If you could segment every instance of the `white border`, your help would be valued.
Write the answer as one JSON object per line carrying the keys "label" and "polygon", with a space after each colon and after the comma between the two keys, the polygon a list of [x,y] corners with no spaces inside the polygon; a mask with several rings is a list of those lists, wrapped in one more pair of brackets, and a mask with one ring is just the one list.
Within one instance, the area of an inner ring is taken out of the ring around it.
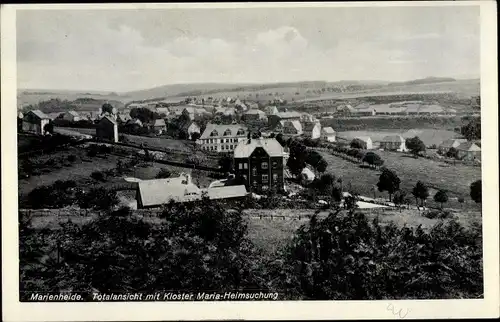
{"label": "white border", "polygon": [[[498,139],[497,52],[496,3],[492,1],[433,2],[299,3],[277,3],[143,4],[101,4],[3,5],[1,12],[1,84],[2,181],[2,251],[3,317],[5,321],[58,321],[99,320],[167,320],[246,319],[394,319],[398,318],[386,308],[392,304],[396,311],[408,312],[405,318],[416,319],[441,318],[478,318],[499,316],[499,264]],[[483,202],[484,300],[439,300],[361,301],[219,302],[212,302],[96,303],[18,303],[18,246],[17,181],[16,134],[16,86],[15,9],[111,9],[162,8],[241,8],[302,7],[435,6],[462,6],[479,4],[481,17],[481,78],[483,173]]]}

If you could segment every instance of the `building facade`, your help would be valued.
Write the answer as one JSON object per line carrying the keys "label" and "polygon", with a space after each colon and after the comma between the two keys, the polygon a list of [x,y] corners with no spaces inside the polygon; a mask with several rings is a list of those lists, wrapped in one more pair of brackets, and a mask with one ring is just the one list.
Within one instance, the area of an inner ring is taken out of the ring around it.
{"label": "building facade", "polygon": [[262,138],[254,139],[250,137],[239,143],[234,152],[234,163],[235,175],[243,179],[248,190],[252,192],[263,193],[272,189],[279,191],[284,190],[284,168],[285,164],[284,157],[285,155],[283,147],[274,138],[270,139],[264,139]]}
{"label": "building facade", "polygon": [[385,149],[383,150],[391,151],[406,152],[407,150],[405,142],[406,142],[404,138],[402,136],[398,135],[390,135],[392,136],[387,136],[383,138],[380,142],[380,148]]}
{"label": "building facade", "polygon": [[101,118],[97,124],[96,129],[96,137],[99,139],[115,142],[115,143],[118,142],[118,126],[116,120],[108,116],[105,116]]}
{"label": "building facade", "polygon": [[329,142],[335,142],[336,140],[336,134],[332,127],[323,127],[321,131],[321,136],[322,140]]}
{"label": "building facade", "polygon": [[201,149],[206,151],[223,152],[229,153],[234,151],[239,142],[243,141],[247,137],[248,129],[246,126],[238,124],[224,125],[213,124],[209,123],[206,127],[201,136],[197,142],[200,146]]}
{"label": "building facade", "polygon": [[303,125],[303,135],[312,139],[316,139],[320,138],[321,134],[321,126],[320,122],[315,121],[311,122],[304,122]]}
{"label": "building facade", "polygon": [[47,124],[52,120],[45,114],[39,110],[33,110],[24,114],[22,121],[22,131],[29,132],[41,135],[46,134],[44,129]]}

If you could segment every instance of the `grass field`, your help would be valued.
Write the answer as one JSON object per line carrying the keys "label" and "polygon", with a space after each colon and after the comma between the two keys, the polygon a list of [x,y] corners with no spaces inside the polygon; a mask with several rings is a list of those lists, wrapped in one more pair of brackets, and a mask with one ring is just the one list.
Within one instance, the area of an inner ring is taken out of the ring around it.
{"label": "grass field", "polygon": [[[376,151],[385,162],[384,166],[395,171],[401,181],[400,187],[410,192],[418,180],[422,181],[433,187],[448,190],[449,199],[448,206],[456,208],[461,208],[455,198],[462,197],[467,201],[462,205],[468,209],[480,209],[480,205],[475,204],[470,198],[469,194],[470,190],[470,183],[481,178],[481,168],[462,165],[448,165],[441,162],[421,158],[415,159],[407,154],[383,151]],[[335,175],[343,178],[344,186],[348,189],[352,189],[365,196],[370,197],[378,197],[387,196],[387,194],[378,191],[376,186],[381,172],[363,167],[326,152],[320,152],[329,164],[327,171]],[[434,191],[429,191],[433,194],[429,197],[428,205],[436,206],[432,199]]]}
{"label": "grass field", "polygon": [[358,136],[367,136],[371,137],[373,142],[378,142],[388,135],[401,135],[404,139],[411,138],[417,136],[428,146],[433,145],[433,144],[438,145],[444,141],[450,139],[460,137],[460,134],[453,131],[436,129],[415,128],[410,130],[387,129],[383,129],[379,131],[373,131],[369,130],[363,131],[347,131],[337,132],[337,138],[344,138],[350,140]]}
{"label": "grass field", "polygon": [[[76,162],[66,162],[66,166],[59,166],[49,167],[39,175],[28,177],[30,178],[18,180],[18,194],[25,195],[35,188],[44,185],[50,185],[59,180],[74,180],[81,186],[86,186],[90,187],[96,184],[90,177],[91,173],[95,171],[104,171],[116,168],[118,160],[127,161],[122,157],[108,154],[106,158],[98,157],[89,158],[86,154],[86,150],[76,147],[71,147],[64,151],[43,155],[36,156],[33,160],[42,163],[50,159],[60,159],[65,160],[70,155],[76,156]],[[143,180],[154,179],[162,168],[166,168],[175,175],[183,172],[192,174],[193,182],[201,187],[207,187],[214,179],[207,177],[208,172],[193,169],[177,167],[154,162],[148,162],[126,170],[124,176],[108,178],[106,184],[124,183],[124,177],[135,177]]]}

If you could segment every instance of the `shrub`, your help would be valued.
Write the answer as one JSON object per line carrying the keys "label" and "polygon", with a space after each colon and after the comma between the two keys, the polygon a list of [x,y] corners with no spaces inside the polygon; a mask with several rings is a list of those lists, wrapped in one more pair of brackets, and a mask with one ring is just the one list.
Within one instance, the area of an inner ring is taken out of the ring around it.
{"label": "shrub", "polygon": [[74,155],[68,155],[67,160],[70,162],[75,162],[76,160],[76,156]]}
{"label": "shrub", "polygon": [[99,171],[95,171],[91,173],[91,178],[97,181],[105,181],[105,176],[103,172]]}
{"label": "shrub", "polygon": [[313,215],[308,224],[300,227],[285,253],[284,262],[270,262],[271,275],[281,277],[273,281],[273,288],[286,291],[286,297],[294,299],[325,300],[370,300],[390,298],[395,299],[437,299],[453,297],[478,297],[483,293],[481,229],[467,230],[455,221],[437,224],[425,232],[421,227],[414,228],[404,227],[400,228],[392,224],[381,226],[376,218],[370,222],[364,214],[355,212],[350,214],[335,212],[322,220]]}

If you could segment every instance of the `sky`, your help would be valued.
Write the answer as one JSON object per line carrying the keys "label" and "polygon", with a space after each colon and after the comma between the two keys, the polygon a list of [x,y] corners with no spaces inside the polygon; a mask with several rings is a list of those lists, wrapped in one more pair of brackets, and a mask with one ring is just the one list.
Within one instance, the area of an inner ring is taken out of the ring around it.
{"label": "sky", "polygon": [[480,59],[479,6],[434,7],[374,7],[195,9],[17,10],[17,67],[18,87],[25,89],[62,89],[116,91],[120,92],[154,87],[168,84],[213,82],[222,83],[263,83],[317,80],[331,81],[346,80],[375,80],[400,81],[433,76],[463,78],[480,77]]}

